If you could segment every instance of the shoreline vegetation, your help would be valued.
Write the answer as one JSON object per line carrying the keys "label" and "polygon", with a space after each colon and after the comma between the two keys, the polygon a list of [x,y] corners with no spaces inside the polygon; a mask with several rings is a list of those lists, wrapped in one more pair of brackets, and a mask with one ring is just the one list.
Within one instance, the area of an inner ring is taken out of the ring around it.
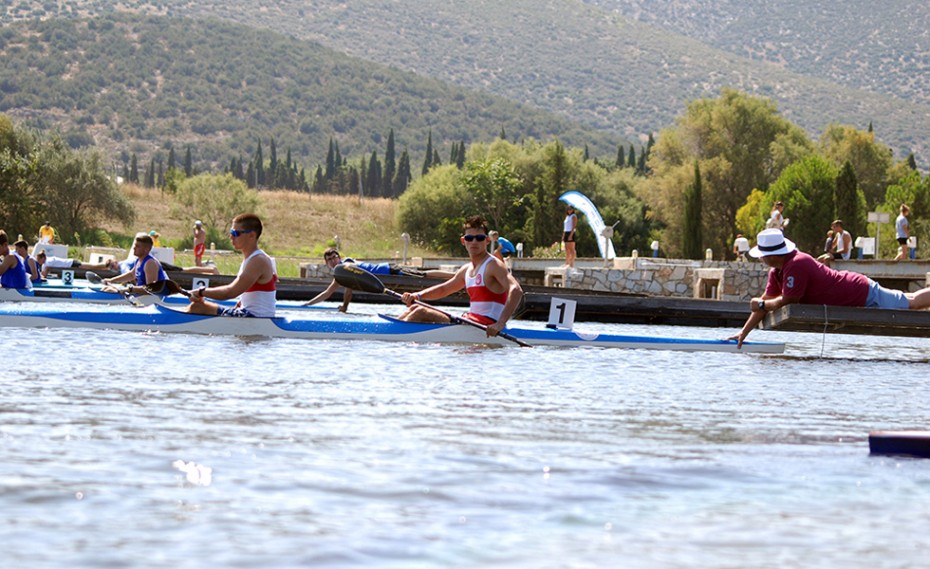
{"label": "shoreline vegetation", "polygon": [[[403,255],[403,241],[396,217],[397,201],[384,198],[361,198],[354,196],[314,195],[292,191],[264,190],[258,192],[259,207],[256,213],[262,218],[265,228],[259,245],[278,260],[279,276],[298,277],[300,262],[322,262],[323,250],[336,245],[336,237],[343,255],[366,259],[392,259]],[[135,233],[154,230],[159,233],[162,246],[176,248],[176,264],[191,267],[194,263],[191,250],[194,219],[180,219],[172,212],[173,198],[167,192],[124,183],[119,189],[135,208],[135,221],[128,227],[113,221],[104,222],[99,227],[112,236],[116,246],[124,247],[123,241],[130,242]],[[216,255],[217,266],[222,274],[235,273],[241,261],[240,255]],[[406,257],[423,256],[435,257],[441,255],[410,242]],[[84,259],[86,246],[106,246],[101,243],[69,244],[74,257]],[[218,251],[230,248],[228,243],[214,242]],[[210,240],[204,259],[210,259]]]}

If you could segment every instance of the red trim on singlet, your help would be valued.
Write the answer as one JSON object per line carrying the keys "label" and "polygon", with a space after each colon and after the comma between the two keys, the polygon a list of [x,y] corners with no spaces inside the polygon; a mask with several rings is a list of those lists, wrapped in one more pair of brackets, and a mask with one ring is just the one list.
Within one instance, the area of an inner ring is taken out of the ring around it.
{"label": "red trim on singlet", "polygon": [[271,292],[276,290],[276,283],[278,279],[276,274],[273,274],[273,278],[266,283],[261,284],[257,282],[252,285],[246,292],[256,292],[260,291],[265,292]]}
{"label": "red trim on singlet", "polygon": [[483,325],[490,325],[496,323],[494,319],[483,315],[468,312],[462,315],[463,319],[464,318]]}

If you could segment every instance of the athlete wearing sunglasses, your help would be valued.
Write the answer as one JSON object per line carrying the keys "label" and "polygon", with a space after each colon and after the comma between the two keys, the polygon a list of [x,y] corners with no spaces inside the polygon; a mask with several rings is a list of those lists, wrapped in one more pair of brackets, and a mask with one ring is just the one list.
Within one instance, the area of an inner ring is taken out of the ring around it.
{"label": "athlete wearing sunglasses", "polygon": [[451,278],[442,283],[422,290],[417,293],[403,293],[402,298],[409,308],[399,317],[403,320],[415,322],[449,322],[449,317],[425,306],[414,304],[418,300],[434,300],[443,298],[464,288],[469,295],[470,303],[469,311],[462,316],[487,326],[487,336],[495,336],[501,331],[523,297],[522,287],[509,272],[503,262],[488,252],[485,242],[488,238],[487,224],[481,217],[475,216],[466,220],[460,241],[469,255],[469,262],[464,264]]}
{"label": "athlete wearing sunglasses", "polygon": [[[234,248],[242,252],[244,258],[236,278],[228,285],[197,289],[191,292],[191,303],[187,310],[194,313],[224,316],[251,317],[273,317],[275,313],[277,276],[274,260],[258,247],[257,242],[262,233],[263,227],[260,218],[253,214],[241,214],[234,219],[229,232]],[[204,299],[226,300],[239,297],[239,301],[234,308],[224,307]]]}

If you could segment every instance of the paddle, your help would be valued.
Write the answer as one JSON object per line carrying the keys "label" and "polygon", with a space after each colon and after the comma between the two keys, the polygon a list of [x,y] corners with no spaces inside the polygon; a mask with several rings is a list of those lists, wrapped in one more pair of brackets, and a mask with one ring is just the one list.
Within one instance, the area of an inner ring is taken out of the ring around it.
{"label": "paddle", "polygon": [[[386,294],[401,299],[402,294],[387,288],[377,276],[355,265],[343,265],[334,267],[334,278],[342,286],[355,290],[378,294]],[[468,319],[456,316],[416,299],[414,303],[433,310],[448,317],[452,323],[469,325],[487,332],[486,326]],[[498,335],[503,338],[524,347],[532,347],[531,345],[501,330]]]}

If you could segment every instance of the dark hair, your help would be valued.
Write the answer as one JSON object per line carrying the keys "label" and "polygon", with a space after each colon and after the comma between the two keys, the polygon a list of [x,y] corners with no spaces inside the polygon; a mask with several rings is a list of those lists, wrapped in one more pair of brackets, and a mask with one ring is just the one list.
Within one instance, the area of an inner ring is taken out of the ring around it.
{"label": "dark hair", "polygon": [[238,224],[244,228],[242,229],[254,231],[257,239],[261,236],[263,228],[262,222],[258,216],[252,213],[245,213],[236,216],[232,221],[233,224]]}
{"label": "dark hair", "polygon": [[842,227],[843,226],[843,222],[841,219],[837,219],[833,221],[831,225],[838,225]]}
{"label": "dark hair", "polygon": [[150,247],[154,247],[154,242],[153,237],[146,233],[142,232],[135,235],[134,241],[136,241],[146,245]]}
{"label": "dark hair", "polygon": [[24,240],[18,240],[13,244],[15,248],[27,248],[28,250],[28,242]]}
{"label": "dark hair", "polygon": [[483,230],[486,235],[488,232],[488,227],[486,221],[480,216],[471,216],[465,220],[463,227],[464,230],[471,229],[479,229]]}
{"label": "dark hair", "polygon": [[323,255],[324,261],[328,258],[333,255],[341,256],[338,250],[334,247],[329,247],[331,248],[327,248],[324,252]]}
{"label": "dark hair", "polygon": [[9,243],[8,237],[5,231],[1,229],[0,230],[0,245]]}

